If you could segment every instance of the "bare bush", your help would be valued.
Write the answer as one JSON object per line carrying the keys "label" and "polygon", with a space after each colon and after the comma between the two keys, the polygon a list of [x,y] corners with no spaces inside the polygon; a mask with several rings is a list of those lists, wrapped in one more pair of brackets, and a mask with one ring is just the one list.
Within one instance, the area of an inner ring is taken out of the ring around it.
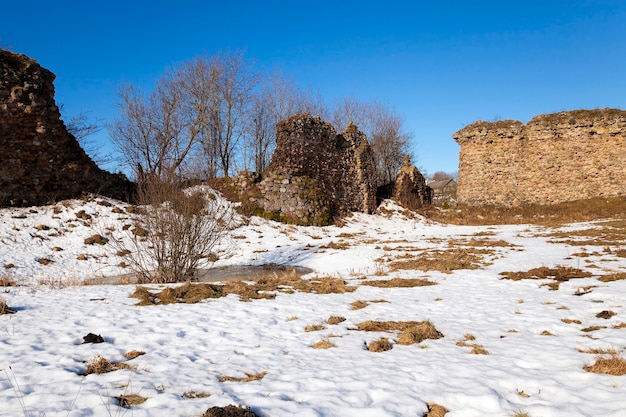
{"label": "bare bush", "polygon": [[124,253],[129,267],[136,273],[140,282],[154,282],[165,283],[180,282],[193,279],[203,262],[208,265],[215,257],[214,251],[217,245],[234,226],[233,212],[226,201],[218,198],[205,188],[200,187],[181,189],[179,182],[174,180],[165,181],[155,176],[141,181],[138,190],[138,197],[142,210],[133,228],[128,229],[124,240],[116,240],[115,245],[119,253]]}

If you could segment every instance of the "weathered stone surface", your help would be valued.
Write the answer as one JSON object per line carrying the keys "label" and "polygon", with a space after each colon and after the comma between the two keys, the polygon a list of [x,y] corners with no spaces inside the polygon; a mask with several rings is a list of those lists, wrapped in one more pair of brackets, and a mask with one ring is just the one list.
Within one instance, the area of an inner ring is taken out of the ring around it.
{"label": "weathered stone surface", "polygon": [[[343,133],[337,134],[331,124],[305,113],[294,116],[277,124],[276,148],[268,172],[263,174],[262,187],[268,187],[268,183],[275,182],[277,177],[284,181],[277,191],[273,191],[277,197],[272,203],[265,202],[265,207],[283,212],[292,212],[291,208],[299,206],[291,202],[296,195],[305,202],[301,203],[308,206],[315,200],[323,202],[331,215],[344,215],[353,211],[372,213],[376,207],[375,164],[370,146],[364,134],[353,124],[349,124]],[[305,181],[310,190],[300,189]],[[310,179],[307,181],[295,180],[300,177]],[[299,182],[296,188],[290,187],[295,182]],[[267,197],[269,189],[261,193]],[[282,193],[287,199],[279,198]]]}
{"label": "weathered stone surface", "polygon": [[409,155],[405,155],[402,168],[398,171],[392,198],[405,207],[411,209],[418,209],[426,205],[432,204],[432,190],[427,186],[424,178],[417,167],[411,164]]}
{"label": "weathered stone surface", "polygon": [[0,162],[0,206],[19,205],[39,205],[62,199],[78,197],[86,191],[123,199],[132,190],[131,183],[99,169],[95,163],[87,156],[74,137],[67,132],[54,99],[54,74],[27,56],[0,50]]}
{"label": "weathered stone surface", "polygon": [[458,202],[472,205],[490,205],[513,206],[528,204],[550,204],[599,197],[605,198],[626,196],[626,111],[615,109],[597,109],[554,113],[535,117],[525,125],[518,121],[500,121],[492,123],[480,121],[466,127],[455,133],[453,137],[461,147],[459,165]]}

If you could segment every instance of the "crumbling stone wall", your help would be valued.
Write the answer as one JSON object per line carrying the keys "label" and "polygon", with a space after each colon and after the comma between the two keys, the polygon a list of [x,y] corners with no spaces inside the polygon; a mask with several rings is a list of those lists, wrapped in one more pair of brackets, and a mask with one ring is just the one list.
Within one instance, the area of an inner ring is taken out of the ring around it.
{"label": "crumbling stone wall", "polygon": [[417,167],[411,164],[409,155],[404,155],[403,165],[398,172],[394,186],[393,194],[392,198],[405,207],[412,209],[418,209],[432,203],[432,189],[426,185],[425,179]]}
{"label": "crumbling stone wall", "polygon": [[[338,135],[331,124],[306,113],[294,116],[277,124],[276,147],[267,173],[278,173],[291,181],[299,177],[305,177],[315,181],[314,185],[321,193],[314,192],[315,198],[324,197],[331,215],[343,215],[353,211],[372,213],[376,208],[376,170],[372,151],[365,135],[351,122],[342,133]],[[291,205],[276,199],[274,207],[282,209]]]}
{"label": "crumbling stone wall", "polygon": [[458,202],[471,205],[487,205],[516,206],[528,204],[541,204],[546,205],[591,198],[626,197],[626,111],[615,109],[599,109],[564,112],[537,116],[526,124],[510,120],[491,123],[480,121],[466,127],[455,133],[453,137],[461,147],[459,161]]}
{"label": "crumbling stone wall", "polygon": [[129,182],[99,169],[95,163],[87,156],[74,137],[67,132],[54,99],[54,74],[27,56],[0,50],[0,206],[21,205],[41,205],[57,200],[77,197],[87,191],[119,198],[127,197],[133,187]]}

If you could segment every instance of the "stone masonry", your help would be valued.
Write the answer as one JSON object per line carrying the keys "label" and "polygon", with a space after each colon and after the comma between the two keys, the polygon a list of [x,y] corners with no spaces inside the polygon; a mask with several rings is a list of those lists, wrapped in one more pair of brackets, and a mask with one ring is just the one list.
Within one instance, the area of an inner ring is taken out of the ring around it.
{"label": "stone masonry", "polygon": [[43,68],[35,61],[27,56],[0,50],[0,206],[25,205],[41,205],[57,200],[77,197],[86,192],[98,193],[118,198],[128,197],[132,187],[130,183],[114,175],[101,170],[85,153],[75,138],[67,132],[54,99],[53,73]]}
{"label": "stone masonry", "polygon": [[477,206],[484,205],[515,206],[530,204],[548,205],[590,198],[626,197],[626,111],[615,109],[598,109],[571,111],[537,116],[525,125],[518,121],[476,122],[455,133],[453,137],[461,147],[459,161],[459,179],[457,196],[459,203]]}
{"label": "stone masonry", "polygon": [[410,155],[404,155],[403,165],[398,172],[394,186],[393,194],[392,198],[405,207],[411,209],[418,209],[432,203],[432,189],[426,185],[425,179],[417,167],[411,164]]}

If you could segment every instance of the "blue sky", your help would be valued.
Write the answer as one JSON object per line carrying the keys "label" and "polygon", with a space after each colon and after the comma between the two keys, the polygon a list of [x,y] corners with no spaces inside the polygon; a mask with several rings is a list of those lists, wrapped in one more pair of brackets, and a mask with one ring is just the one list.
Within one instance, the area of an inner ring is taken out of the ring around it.
{"label": "blue sky", "polygon": [[[33,58],[56,74],[57,103],[63,103],[66,116],[86,112],[91,116],[109,122],[116,114],[117,86],[129,82],[151,86],[167,67],[205,53],[212,54],[222,50],[243,50],[261,71],[279,69],[303,88],[319,91],[327,102],[344,97],[383,102],[405,117],[405,127],[414,134],[413,147],[418,166],[428,173],[457,171],[459,148],[450,135],[475,120],[516,119],[525,122],[537,114],[585,108],[626,108],[626,0],[564,1],[366,1],[222,1],[42,1],[3,3],[0,30],[0,45]],[[109,147],[105,129],[94,138]]]}

